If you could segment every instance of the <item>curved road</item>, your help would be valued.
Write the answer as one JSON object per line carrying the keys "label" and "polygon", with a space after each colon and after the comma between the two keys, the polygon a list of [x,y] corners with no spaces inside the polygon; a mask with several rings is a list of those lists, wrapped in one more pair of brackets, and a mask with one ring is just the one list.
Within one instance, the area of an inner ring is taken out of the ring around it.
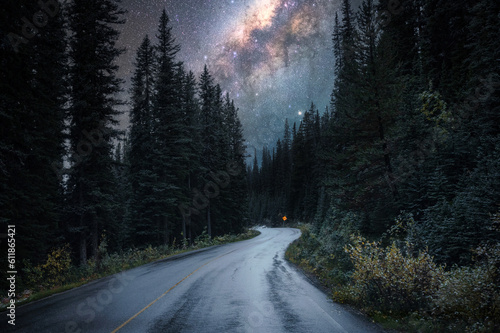
{"label": "curved road", "polygon": [[300,235],[299,230],[290,228],[270,229],[264,228],[261,235],[251,240],[195,251],[145,265],[116,275],[101,279],[78,288],[17,308],[16,315],[16,327],[7,324],[5,311],[0,326],[0,332],[107,332],[133,333],[142,332],[261,332],[265,333],[278,332],[342,332],[383,332],[379,328],[363,317],[340,305],[334,303],[284,260],[284,252],[287,246]]}

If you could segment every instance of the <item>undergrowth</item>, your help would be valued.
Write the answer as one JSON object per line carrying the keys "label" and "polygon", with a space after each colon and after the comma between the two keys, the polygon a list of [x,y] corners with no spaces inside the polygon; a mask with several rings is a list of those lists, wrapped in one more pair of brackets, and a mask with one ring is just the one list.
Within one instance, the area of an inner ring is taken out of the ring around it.
{"label": "undergrowth", "polygon": [[[471,266],[458,266],[448,267],[437,264],[426,248],[415,250],[414,222],[411,216],[397,218],[395,225],[378,240],[369,240],[354,230],[352,220],[341,221],[328,234],[318,235],[312,232],[313,227],[309,225],[302,226],[302,237],[288,248],[286,258],[306,271],[315,274],[323,285],[330,290],[333,300],[337,302],[350,304],[360,309],[387,328],[396,329],[406,332],[500,332],[500,242],[485,244],[473,250],[475,263]],[[493,223],[497,228],[500,224],[500,214],[492,216]]]}

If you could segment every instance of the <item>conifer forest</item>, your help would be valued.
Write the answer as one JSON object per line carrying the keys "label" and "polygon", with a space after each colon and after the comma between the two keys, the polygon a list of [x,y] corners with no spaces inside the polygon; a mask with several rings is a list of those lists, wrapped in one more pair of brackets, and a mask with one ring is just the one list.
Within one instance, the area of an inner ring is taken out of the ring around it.
{"label": "conifer forest", "polygon": [[[333,65],[325,70],[329,82],[310,89],[329,92],[319,100],[306,100],[299,115],[280,117],[276,129],[269,131],[267,124],[249,125],[254,112],[226,84],[231,77],[209,62],[193,69],[183,56],[177,18],[168,8],[150,14],[156,28],[152,32],[134,31],[138,46],[127,50],[118,42],[127,24],[127,1],[114,0],[28,1],[3,1],[0,11],[0,156],[1,296],[6,296],[11,226],[15,226],[15,252],[18,289],[41,290],[104,271],[105,258],[148,249],[186,249],[201,242],[243,233],[256,226],[301,228],[302,236],[287,249],[287,258],[302,269],[316,275],[330,291],[335,302],[348,303],[379,319],[385,315],[409,318],[439,318],[428,331],[499,332],[500,323],[500,2],[496,0],[332,0],[268,1],[290,6],[336,6],[326,20],[328,39],[322,42]],[[127,52],[134,59],[125,76],[119,60]],[[286,52],[283,68],[294,62],[293,54]],[[253,131],[266,135],[266,140],[253,140]],[[290,108],[276,103],[268,110]],[[297,43],[305,44],[305,31]]]}

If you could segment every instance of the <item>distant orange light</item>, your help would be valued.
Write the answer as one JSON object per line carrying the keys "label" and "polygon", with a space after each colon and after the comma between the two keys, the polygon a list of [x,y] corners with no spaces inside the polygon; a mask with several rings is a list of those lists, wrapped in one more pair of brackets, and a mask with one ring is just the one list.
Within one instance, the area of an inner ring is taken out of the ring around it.
{"label": "distant orange light", "polygon": [[288,220],[287,219],[286,215],[285,217],[284,215],[282,219],[284,220],[282,221],[284,221]]}

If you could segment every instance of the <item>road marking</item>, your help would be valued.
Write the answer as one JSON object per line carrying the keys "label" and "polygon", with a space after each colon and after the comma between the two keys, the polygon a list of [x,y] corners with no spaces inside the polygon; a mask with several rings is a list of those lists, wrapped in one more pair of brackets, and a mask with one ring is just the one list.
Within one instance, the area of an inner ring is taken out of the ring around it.
{"label": "road marking", "polygon": [[169,289],[166,291],[160,296],[154,300],[149,304],[137,313],[122,324],[111,332],[111,333],[115,333],[117,332],[146,310],[163,297],[185,280],[199,270],[210,263],[223,257],[237,250],[236,248],[235,250],[231,251],[213,259],[207,262],[186,276]]}

